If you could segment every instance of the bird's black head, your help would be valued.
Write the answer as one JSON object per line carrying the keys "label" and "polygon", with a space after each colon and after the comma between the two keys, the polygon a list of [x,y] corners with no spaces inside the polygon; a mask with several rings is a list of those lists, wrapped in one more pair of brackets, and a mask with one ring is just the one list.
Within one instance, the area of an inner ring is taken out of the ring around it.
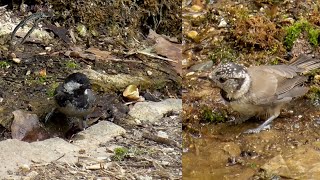
{"label": "bird's black head", "polygon": [[70,74],[65,80],[64,82],[65,84],[72,81],[80,84],[83,86],[90,86],[90,82],[87,76],[82,73],[77,72],[77,73]]}
{"label": "bird's black head", "polygon": [[63,84],[64,91],[67,93],[71,94],[78,93],[82,94],[86,89],[91,89],[91,85],[89,80],[86,75],[85,75],[81,73],[74,73],[70,75],[65,79],[65,80]]}

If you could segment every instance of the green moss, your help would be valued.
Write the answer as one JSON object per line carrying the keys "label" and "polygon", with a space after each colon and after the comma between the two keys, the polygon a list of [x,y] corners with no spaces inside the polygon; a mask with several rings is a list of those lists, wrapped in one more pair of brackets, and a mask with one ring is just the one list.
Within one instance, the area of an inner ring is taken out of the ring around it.
{"label": "green moss", "polygon": [[290,26],[285,28],[286,32],[286,37],[285,35],[284,43],[287,48],[287,49],[291,49],[293,45],[295,40],[299,37],[302,32],[307,32],[308,36],[308,41],[314,46],[318,46],[318,39],[320,32],[320,30],[305,20],[302,20],[298,21]]}
{"label": "green moss", "polygon": [[278,65],[279,64],[279,60],[275,58],[272,62],[271,60],[271,64],[274,65]]}
{"label": "green moss", "polygon": [[123,147],[118,147],[120,148],[115,148],[114,151],[114,155],[112,157],[113,160],[120,161],[124,160],[128,155],[129,154],[129,150],[127,148]]}
{"label": "green moss", "polygon": [[75,69],[79,67],[79,65],[73,61],[69,61],[65,63],[65,64],[68,69]]}
{"label": "green moss", "polygon": [[214,123],[226,122],[225,113],[223,112],[216,112],[212,110],[212,109],[208,107],[204,107],[201,112],[201,121],[205,122]]}
{"label": "green moss", "polygon": [[225,61],[223,60],[233,61],[237,58],[236,57],[235,53],[233,49],[226,47],[222,47],[224,48],[215,48],[214,52],[213,52],[208,55],[208,59],[212,61],[213,61],[214,65],[217,61]]}
{"label": "green moss", "polygon": [[306,96],[310,99],[313,105],[318,106],[320,105],[320,87],[317,85],[313,85],[312,87],[311,85],[309,92]]}
{"label": "green moss", "polygon": [[0,61],[0,68],[6,68],[10,66],[10,64],[6,61]]}
{"label": "green moss", "polygon": [[258,168],[257,164],[253,163],[250,163],[249,166],[253,169],[257,169]]}
{"label": "green moss", "polygon": [[54,95],[54,94],[55,89],[59,86],[59,83],[57,82],[53,82],[55,83],[52,83],[50,87],[47,91],[47,95],[50,97],[53,97]]}
{"label": "green moss", "polygon": [[308,38],[310,43],[314,46],[318,46],[318,39],[320,31],[319,29],[313,28],[309,28],[308,33]]}
{"label": "green moss", "polygon": [[293,45],[295,40],[298,38],[301,33],[309,24],[306,20],[300,20],[302,21],[297,21],[297,22],[290,26],[285,28],[286,34],[284,41],[284,43],[287,48],[287,49],[291,49]]}
{"label": "green moss", "polygon": [[44,76],[40,76],[38,79],[39,83],[44,84],[42,83],[46,82],[47,78]]}

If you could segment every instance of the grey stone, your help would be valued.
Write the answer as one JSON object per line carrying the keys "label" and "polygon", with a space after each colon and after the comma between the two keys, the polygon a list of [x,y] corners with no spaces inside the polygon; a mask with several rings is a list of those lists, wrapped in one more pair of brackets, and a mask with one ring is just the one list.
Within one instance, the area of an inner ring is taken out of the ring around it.
{"label": "grey stone", "polygon": [[136,119],[138,121],[142,121],[142,122],[146,121],[153,122],[160,120],[165,114],[171,111],[181,111],[182,109],[182,100],[180,99],[166,99],[166,100],[159,102],[137,102],[129,112],[129,115]]}
{"label": "grey stone", "polygon": [[7,171],[15,171],[21,166],[27,166],[32,164],[32,162],[37,162],[42,163],[55,161],[56,160],[64,162],[73,163],[77,162],[77,158],[73,155],[79,150],[79,148],[59,138],[53,138],[42,141],[30,143],[25,142],[14,139],[10,139],[6,140],[0,142],[0,157],[2,165],[0,169],[0,177],[8,177]]}
{"label": "grey stone", "polygon": [[70,163],[70,164],[78,162],[80,156],[79,151],[81,150],[85,150],[86,156],[95,159],[107,159],[111,154],[106,152],[106,147],[99,147],[99,143],[105,143],[114,137],[125,133],[126,131],[121,127],[106,121],[101,121],[76,135],[73,139],[73,144],[66,141],[60,138],[53,138],[42,141],[39,141],[30,143],[13,139],[8,139],[0,142],[0,156],[1,162],[0,173],[0,177],[11,178],[16,178],[16,176],[8,174],[8,171],[14,172],[18,170],[19,167],[27,167],[32,165],[32,163],[49,163],[54,161]]}
{"label": "grey stone", "polygon": [[227,26],[227,23],[224,18],[222,18],[218,26],[219,28],[223,28]]}
{"label": "grey stone", "polygon": [[75,135],[73,138],[73,144],[78,146],[84,149],[88,149],[97,147],[100,144],[105,143],[115,137],[118,136],[122,135],[126,133],[126,130],[119,126],[113,123],[106,121],[100,121],[100,122]]}
{"label": "grey stone", "polygon": [[320,152],[316,150],[309,146],[302,146],[292,152],[286,152],[271,159],[265,164],[261,167],[268,173],[276,175],[290,179],[318,179],[320,176]]}
{"label": "grey stone", "polygon": [[206,71],[212,68],[213,66],[213,61],[211,60],[203,62],[202,63],[196,64],[190,67],[190,70],[193,71],[197,72],[198,71]]}

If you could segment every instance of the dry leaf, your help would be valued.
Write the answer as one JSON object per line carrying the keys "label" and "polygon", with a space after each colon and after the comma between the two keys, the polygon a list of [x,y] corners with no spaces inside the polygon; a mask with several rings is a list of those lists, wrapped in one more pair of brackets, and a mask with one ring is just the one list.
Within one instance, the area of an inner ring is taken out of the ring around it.
{"label": "dry leaf", "polygon": [[170,59],[175,60],[175,62],[170,62],[172,66],[173,66],[177,73],[182,74],[182,67],[181,63],[182,59],[182,45],[180,44],[173,43],[169,41],[165,38],[160,35],[158,35],[155,31],[151,30],[149,32],[148,38],[152,39],[156,41],[156,43],[153,48],[155,48],[154,49],[158,55],[164,56]]}
{"label": "dry leaf", "polygon": [[30,114],[25,112],[21,110],[15,110],[17,111],[13,111],[14,117],[14,119],[11,126],[11,134],[13,139],[17,139],[28,142],[31,142],[39,140],[43,140],[47,138],[48,138],[48,134],[45,132],[44,128],[41,127],[38,116],[35,114]]}
{"label": "dry leaf", "polygon": [[96,59],[103,60],[105,60],[109,58],[111,54],[111,52],[106,51],[102,51],[96,48],[92,47],[91,47],[86,50],[85,51],[85,52],[89,52],[95,55]]}

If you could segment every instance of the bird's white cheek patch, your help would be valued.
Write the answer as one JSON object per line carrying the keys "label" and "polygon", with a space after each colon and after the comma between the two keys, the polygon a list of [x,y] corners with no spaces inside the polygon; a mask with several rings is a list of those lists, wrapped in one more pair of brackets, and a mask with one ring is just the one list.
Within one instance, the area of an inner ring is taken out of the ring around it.
{"label": "bird's white cheek patch", "polygon": [[71,81],[69,82],[65,84],[64,83],[64,88],[68,93],[73,94],[73,91],[80,88],[81,84],[78,83],[73,81]]}
{"label": "bird's white cheek patch", "polygon": [[85,95],[88,95],[88,90],[87,88],[84,92]]}

